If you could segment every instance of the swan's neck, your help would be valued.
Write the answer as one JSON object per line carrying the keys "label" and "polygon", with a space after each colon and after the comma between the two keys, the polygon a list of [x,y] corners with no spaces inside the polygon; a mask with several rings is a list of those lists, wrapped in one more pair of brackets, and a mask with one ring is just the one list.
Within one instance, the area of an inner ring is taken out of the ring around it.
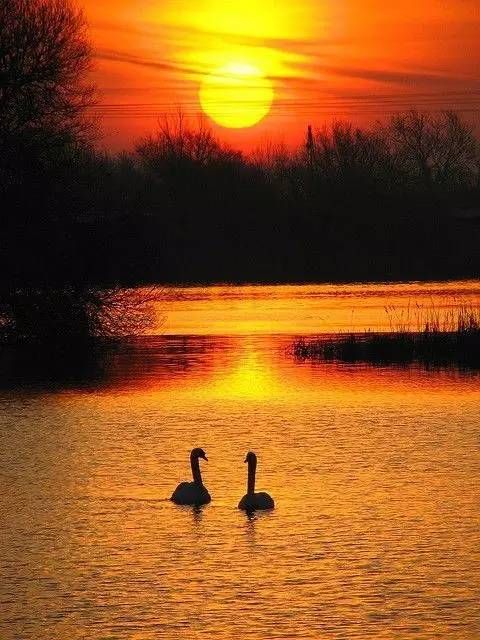
{"label": "swan's neck", "polygon": [[248,473],[247,494],[255,494],[255,483],[257,460],[249,460],[248,465]]}
{"label": "swan's neck", "polygon": [[199,485],[203,485],[201,473],[200,469],[199,458],[197,457],[193,457],[192,455],[191,460],[191,467],[192,471],[193,479],[194,482]]}

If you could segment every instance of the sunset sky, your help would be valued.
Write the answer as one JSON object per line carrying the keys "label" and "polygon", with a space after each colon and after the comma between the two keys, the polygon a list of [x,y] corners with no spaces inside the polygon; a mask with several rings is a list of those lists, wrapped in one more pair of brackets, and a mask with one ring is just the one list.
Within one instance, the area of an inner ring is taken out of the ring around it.
{"label": "sunset sky", "polygon": [[245,0],[232,2],[225,0],[83,0],[95,49],[94,76],[100,91],[100,104],[95,112],[102,118],[105,146],[112,148],[130,147],[138,137],[154,130],[159,115],[180,109],[193,118],[204,112],[221,138],[239,148],[249,148],[269,141],[299,142],[308,123],[317,126],[341,118],[364,124],[412,107],[433,110],[455,108],[478,126],[480,122],[480,10],[478,0],[396,0],[387,4],[384,0]]}

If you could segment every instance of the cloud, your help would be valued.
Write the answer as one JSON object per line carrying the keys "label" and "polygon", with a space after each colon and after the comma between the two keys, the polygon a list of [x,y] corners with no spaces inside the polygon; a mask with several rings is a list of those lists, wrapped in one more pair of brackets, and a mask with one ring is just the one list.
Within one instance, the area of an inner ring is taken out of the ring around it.
{"label": "cloud", "polygon": [[153,60],[133,54],[109,49],[100,48],[96,50],[95,57],[100,60],[105,60],[138,66],[168,73],[180,73],[190,75],[200,75],[204,72],[196,68],[167,60]]}
{"label": "cloud", "polygon": [[416,71],[407,71],[380,69],[360,68],[345,66],[320,66],[321,72],[344,77],[355,78],[382,83],[408,85],[414,86],[423,85],[435,85],[444,86],[448,84],[459,80],[445,74]]}

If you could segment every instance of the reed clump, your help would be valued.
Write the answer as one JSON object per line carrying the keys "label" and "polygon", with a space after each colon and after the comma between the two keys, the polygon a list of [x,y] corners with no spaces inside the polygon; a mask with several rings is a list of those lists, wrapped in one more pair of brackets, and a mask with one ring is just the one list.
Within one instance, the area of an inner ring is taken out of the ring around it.
{"label": "reed clump", "polygon": [[362,334],[354,333],[313,340],[299,339],[294,343],[293,350],[295,357],[301,360],[317,360],[348,362],[364,362],[372,364],[394,364],[405,365],[417,363],[427,366],[456,366],[460,368],[480,369],[480,307],[466,305],[446,311],[434,308],[425,309],[418,306],[416,313],[416,323],[422,323],[419,330],[412,329],[412,318],[408,315],[411,310],[404,310],[398,314],[392,306],[386,309],[390,319],[390,331],[383,333],[368,331]]}

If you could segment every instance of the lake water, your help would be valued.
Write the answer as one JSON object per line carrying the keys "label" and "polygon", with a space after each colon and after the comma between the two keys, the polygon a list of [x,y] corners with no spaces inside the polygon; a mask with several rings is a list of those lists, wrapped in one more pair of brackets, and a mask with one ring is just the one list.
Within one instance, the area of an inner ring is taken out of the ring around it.
{"label": "lake water", "polygon": [[[422,305],[431,304],[447,313],[458,305],[480,303],[480,283],[279,287],[221,287],[170,292],[159,308],[159,334],[135,341],[65,379],[47,364],[45,377],[23,378],[21,368],[8,366],[0,393],[0,639],[7,640],[295,639],[413,639],[478,640],[480,636],[480,375],[474,372],[297,362],[288,351],[294,336],[372,328],[387,331],[392,321],[416,323]],[[175,506],[167,499],[180,481],[189,479],[189,450],[197,445],[205,448],[210,461],[202,464],[204,480],[214,500],[200,511]],[[276,510],[249,518],[235,507],[246,488],[245,452],[252,448],[258,455],[257,486],[276,498]]]}

